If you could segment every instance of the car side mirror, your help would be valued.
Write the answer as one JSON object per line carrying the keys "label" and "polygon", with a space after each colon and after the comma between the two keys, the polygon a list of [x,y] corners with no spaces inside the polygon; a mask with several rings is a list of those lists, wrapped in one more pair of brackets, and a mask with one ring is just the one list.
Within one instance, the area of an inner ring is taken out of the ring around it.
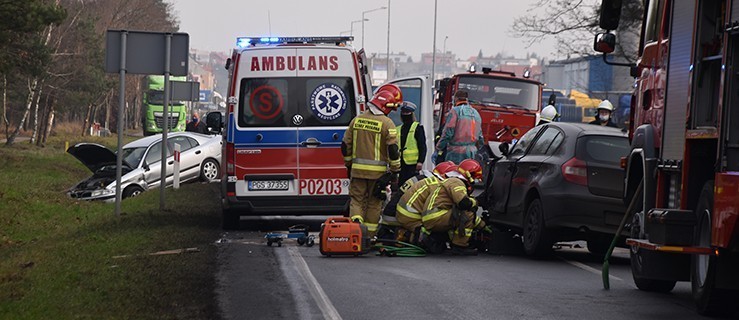
{"label": "car side mirror", "polygon": [[501,143],[498,148],[502,155],[507,156],[508,156],[509,150],[510,147],[508,143],[504,142],[505,143]]}
{"label": "car side mirror", "polygon": [[221,133],[222,130],[224,125],[223,120],[223,116],[220,111],[216,111],[214,112],[209,112],[206,116],[206,125],[212,133]]}
{"label": "car side mirror", "polygon": [[593,47],[596,52],[600,52],[606,54],[611,53],[615,51],[616,37],[615,35],[609,32],[605,32],[607,33],[602,33],[596,34],[594,41],[594,47]]}

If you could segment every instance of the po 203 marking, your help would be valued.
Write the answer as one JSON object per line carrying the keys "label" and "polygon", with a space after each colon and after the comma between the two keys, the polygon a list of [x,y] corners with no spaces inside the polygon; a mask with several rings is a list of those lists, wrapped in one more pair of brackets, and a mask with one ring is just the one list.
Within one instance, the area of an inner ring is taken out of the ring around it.
{"label": "po 203 marking", "polygon": [[299,186],[300,194],[315,195],[340,195],[348,193],[348,186],[349,184],[348,179],[340,179],[301,179],[299,182]]}

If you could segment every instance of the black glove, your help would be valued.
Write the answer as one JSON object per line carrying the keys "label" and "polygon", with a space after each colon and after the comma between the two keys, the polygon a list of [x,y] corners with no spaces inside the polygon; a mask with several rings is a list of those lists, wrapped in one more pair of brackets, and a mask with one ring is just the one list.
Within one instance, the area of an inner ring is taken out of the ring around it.
{"label": "black glove", "polygon": [[[373,196],[381,200],[385,200],[387,198],[386,189],[387,186],[390,185],[393,180],[393,173],[384,173],[381,177],[377,179],[373,192]],[[397,181],[397,178],[394,180]]]}

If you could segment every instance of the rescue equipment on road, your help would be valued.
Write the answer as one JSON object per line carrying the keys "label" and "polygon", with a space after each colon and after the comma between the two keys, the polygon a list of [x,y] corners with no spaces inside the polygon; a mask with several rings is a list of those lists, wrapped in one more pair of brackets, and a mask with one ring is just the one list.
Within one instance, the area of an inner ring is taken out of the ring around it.
{"label": "rescue equipment on road", "polygon": [[371,247],[366,226],[362,224],[351,221],[348,217],[329,217],[321,226],[321,230],[319,235],[320,243],[319,247],[321,254],[330,257],[333,255],[350,255],[357,256],[368,253]]}
{"label": "rescue equipment on road", "polygon": [[304,225],[295,225],[288,228],[288,233],[268,233],[264,236],[267,241],[267,246],[272,246],[273,243],[277,243],[278,248],[282,246],[282,241],[285,239],[296,239],[298,245],[304,245],[304,244],[308,247],[312,247],[315,243],[315,236],[309,234],[309,230],[308,226]]}

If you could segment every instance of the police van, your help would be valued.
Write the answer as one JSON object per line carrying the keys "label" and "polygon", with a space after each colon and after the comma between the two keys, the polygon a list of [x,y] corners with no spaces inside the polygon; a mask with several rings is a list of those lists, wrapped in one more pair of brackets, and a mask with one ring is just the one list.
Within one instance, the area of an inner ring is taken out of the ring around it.
{"label": "police van", "polygon": [[226,229],[237,228],[242,215],[333,215],[347,213],[349,181],[340,148],[344,132],[352,119],[363,110],[371,89],[363,51],[357,51],[347,44],[354,37],[251,37],[237,39],[237,46],[227,64],[229,79],[227,110],[225,116],[222,189],[223,225]]}

